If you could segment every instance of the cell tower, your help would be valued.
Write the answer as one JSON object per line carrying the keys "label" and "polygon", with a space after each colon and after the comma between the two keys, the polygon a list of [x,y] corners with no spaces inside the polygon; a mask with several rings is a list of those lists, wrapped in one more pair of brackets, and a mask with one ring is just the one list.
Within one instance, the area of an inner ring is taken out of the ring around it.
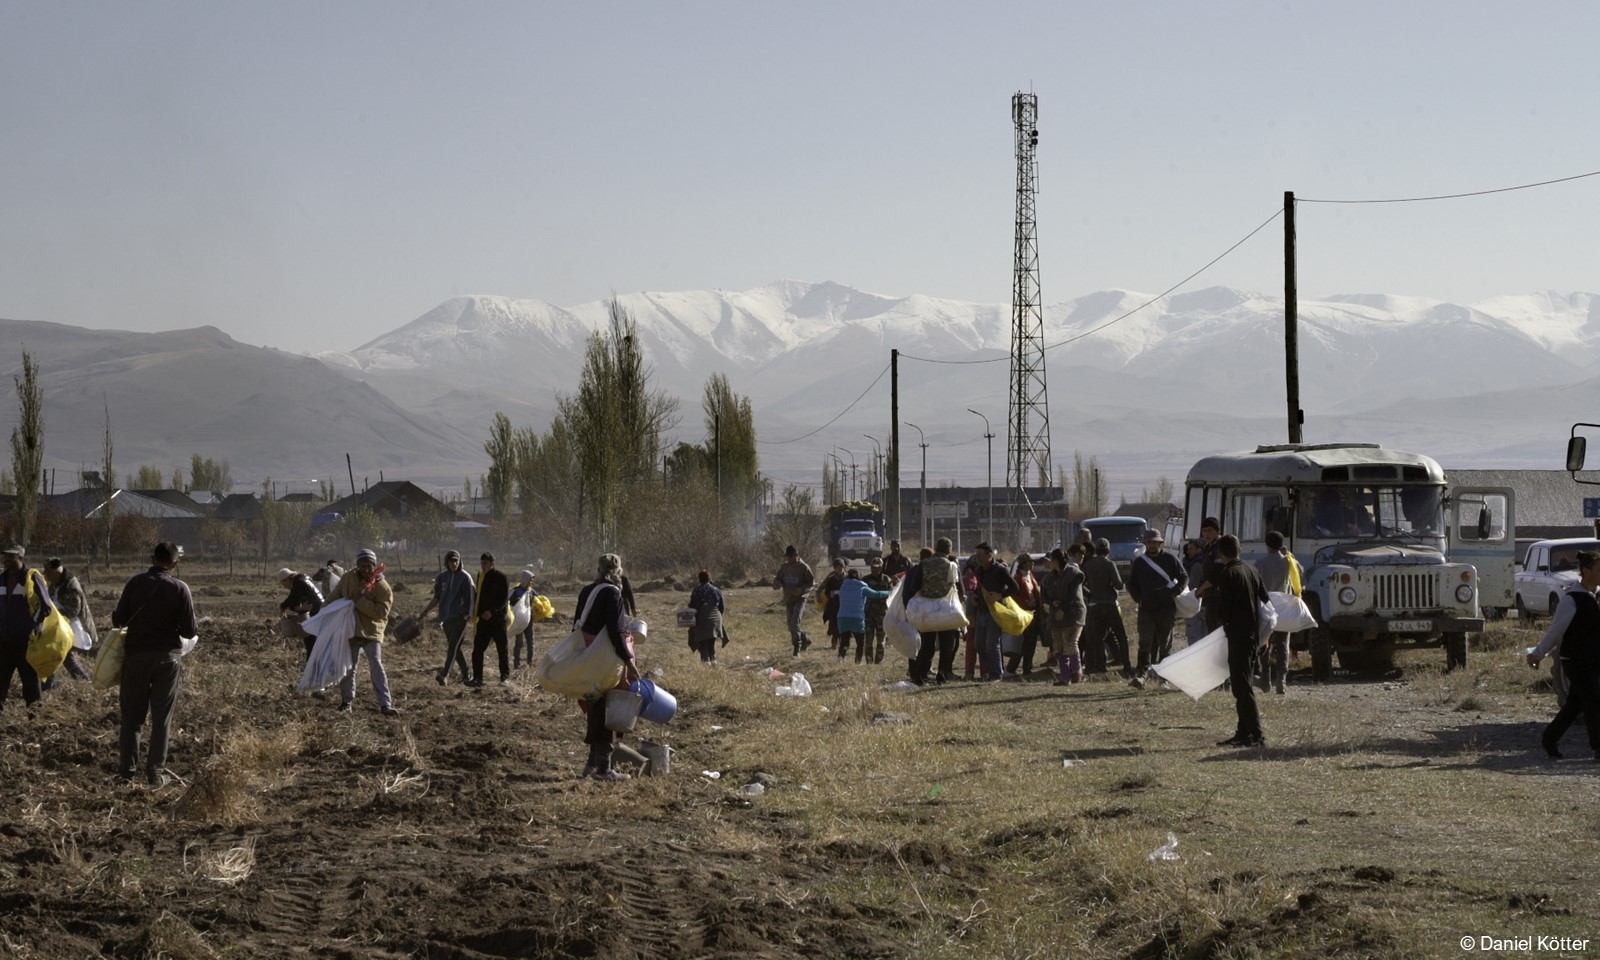
{"label": "cell tower", "polygon": [[1011,379],[1007,485],[1016,493],[1010,501],[1019,505],[1021,489],[1034,482],[1040,466],[1049,468],[1051,457],[1035,205],[1037,186],[1037,95],[1018,91],[1012,98],[1017,170],[1016,193],[1015,252],[1013,290]]}

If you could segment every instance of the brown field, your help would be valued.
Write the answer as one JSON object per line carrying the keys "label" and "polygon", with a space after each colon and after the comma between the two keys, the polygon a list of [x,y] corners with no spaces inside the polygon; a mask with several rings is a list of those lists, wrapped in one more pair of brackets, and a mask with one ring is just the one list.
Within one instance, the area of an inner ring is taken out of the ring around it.
{"label": "brown field", "polygon": [[[1405,654],[1391,677],[1314,686],[1300,669],[1285,696],[1262,696],[1269,748],[1236,752],[1212,745],[1233,731],[1231,698],[1133,690],[1118,680],[1058,689],[1043,681],[888,692],[905,664],[838,664],[822,644],[793,661],[771,589],[728,590],[731,642],[712,669],[692,658],[670,616],[686,595],[667,588],[639,593],[654,632],[640,659],[681,702],[675,722],[639,730],[676,748],[671,775],[612,785],[580,780],[582,720],[570,702],[540,692],[525,668],[508,687],[436,686],[442,635],[384,647],[401,718],[380,717],[363,667],[354,715],[292,691],[302,655],[267,630],[281,592],[271,582],[185,570],[205,623],[199,650],[186,661],[170,767],[183,781],[157,790],[114,784],[117,697],[65,679],[30,720],[15,688],[0,725],[0,955],[15,958],[153,958],[844,957],[990,958],[1461,957],[1461,938],[1588,937],[1568,950],[1491,945],[1472,954],[1551,957],[1596,955],[1600,771],[1573,730],[1564,763],[1546,761],[1536,742],[1554,699],[1513,652],[1538,635],[1514,623],[1495,625],[1465,671],[1445,676],[1442,651]],[[769,669],[802,670],[817,690],[809,699],[776,698]],[[400,573],[397,614],[420,610],[429,577]],[[775,782],[754,800],[736,793],[758,771]],[[106,579],[93,592],[103,620],[116,591]],[[559,614],[570,617],[575,584],[554,591]],[[1173,833],[1179,860],[1147,859]],[[541,626],[541,647],[564,631]]]}

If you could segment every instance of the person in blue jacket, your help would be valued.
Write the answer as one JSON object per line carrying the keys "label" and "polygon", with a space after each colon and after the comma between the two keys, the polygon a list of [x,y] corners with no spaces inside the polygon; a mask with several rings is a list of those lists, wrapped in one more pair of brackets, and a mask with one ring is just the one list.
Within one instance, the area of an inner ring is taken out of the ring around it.
{"label": "person in blue jacket", "polygon": [[838,654],[840,661],[846,658],[851,638],[856,640],[856,663],[862,663],[866,652],[865,647],[866,616],[865,609],[867,598],[886,599],[891,591],[874,589],[861,580],[858,571],[850,569],[837,590],[838,610],[835,622],[839,633]]}

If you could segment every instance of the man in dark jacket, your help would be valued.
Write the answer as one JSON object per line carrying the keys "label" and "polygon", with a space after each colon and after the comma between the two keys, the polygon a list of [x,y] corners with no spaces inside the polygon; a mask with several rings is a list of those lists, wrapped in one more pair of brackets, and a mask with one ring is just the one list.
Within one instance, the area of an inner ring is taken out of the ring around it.
{"label": "man in dark jacket", "polygon": [[306,633],[299,625],[319,612],[323,604],[322,593],[307,575],[286,567],[278,570],[277,579],[281,586],[289,591],[285,599],[280,602],[280,617],[279,632],[287,637],[302,639],[307,660],[316,642],[315,636]]}
{"label": "man in dark jacket", "polygon": [[[948,538],[940,537],[935,543],[933,556],[922,558],[908,570],[901,589],[901,603],[907,606],[915,596],[926,596],[934,600],[953,591],[958,603],[965,605],[966,598],[954,561],[950,555],[953,546]],[[938,656],[937,672],[933,676],[938,685],[954,680],[954,662],[960,643],[960,629],[923,633],[917,656],[909,663],[909,679],[920,686],[924,685],[934,664],[934,656]],[[945,592],[923,589],[930,578],[930,570],[941,584],[949,584]]]}
{"label": "man in dark jacket", "polygon": [[1099,538],[1093,543],[1094,555],[1086,557],[1082,567],[1085,579],[1084,587],[1088,606],[1087,615],[1080,645],[1087,675],[1107,673],[1107,638],[1121,661],[1124,676],[1131,679],[1134,675],[1128,662],[1128,639],[1118,604],[1118,596],[1125,587],[1115,562],[1110,559],[1110,542],[1105,538]]}
{"label": "man in dark jacket", "polygon": [[1259,606],[1270,599],[1254,566],[1240,561],[1240,544],[1237,537],[1229,533],[1217,539],[1217,555],[1220,568],[1212,581],[1216,589],[1216,614],[1226,634],[1231,689],[1236,701],[1237,728],[1233,737],[1219,742],[1219,746],[1265,746],[1265,741],[1253,688],[1250,679],[1259,640]]}
{"label": "man in dark jacket", "polygon": [[438,607],[439,622],[444,631],[446,642],[446,657],[443,665],[435,674],[436,683],[445,685],[453,659],[465,681],[471,677],[461,645],[467,622],[472,618],[476,600],[475,588],[472,577],[461,569],[461,558],[459,552],[453,549],[445,554],[445,570],[435,576],[432,596],[418,618],[426,619],[430,611]]}
{"label": "man in dark jacket", "polygon": [[1164,538],[1157,530],[1146,530],[1144,555],[1133,562],[1127,585],[1128,593],[1138,606],[1137,625],[1139,640],[1138,666],[1131,684],[1136,687],[1144,686],[1149,668],[1166,657],[1170,652],[1176,617],[1175,597],[1187,586],[1187,575],[1177,557],[1164,551]]}
{"label": "man in dark jacket", "polygon": [[31,639],[53,607],[46,581],[38,571],[26,567],[24,547],[12,546],[3,551],[4,571],[0,583],[4,595],[0,599],[0,709],[3,709],[13,672],[20,675],[25,704],[30,707],[39,701],[41,694],[40,677],[27,660],[27,649]]}
{"label": "man in dark jacket", "polygon": [[983,660],[989,681],[997,682],[1004,678],[1000,644],[1001,630],[990,609],[990,604],[1002,601],[1018,592],[1017,584],[1003,566],[995,562],[992,548],[985,542],[974,548],[973,559],[977,571],[978,595],[972,619],[975,646]]}
{"label": "man in dark jacket", "polygon": [[911,561],[902,551],[902,546],[900,540],[891,540],[889,546],[889,553],[882,560],[883,572],[887,577],[896,578],[903,576],[913,565]]}
{"label": "man in dark jacket", "polygon": [[1600,553],[1585,550],[1577,553],[1580,580],[1569,585],[1559,602],[1551,623],[1539,645],[1527,655],[1528,666],[1536,668],[1545,655],[1557,650],[1569,686],[1566,701],[1542,734],[1541,742],[1549,758],[1560,759],[1559,741],[1578,717],[1584,715],[1589,745],[1596,760],[1600,760],[1600,608],[1594,592],[1600,585]]}
{"label": "man in dark jacket", "polygon": [[170,778],[165,771],[171,723],[179,690],[181,638],[198,636],[198,629],[190,587],[174,575],[180,560],[180,549],[168,540],[154,546],[150,570],[127,581],[111,619],[115,627],[127,627],[120,690],[121,711],[119,777],[130,782],[137,772],[141,729],[148,714],[152,724],[145,769],[146,779],[153,786],[164,786]]}
{"label": "man in dark jacket", "polygon": [[504,573],[496,570],[493,554],[485,552],[481,557],[482,572],[477,587],[476,621],[473,654],[473,677],[468,685],[479,688],[483,686],[483,660],[488,646],[492,641],[497,647],[500,684],[504,685],[509,682],[510,667],[507,642],[507,616],[509,608],[509,582]]}

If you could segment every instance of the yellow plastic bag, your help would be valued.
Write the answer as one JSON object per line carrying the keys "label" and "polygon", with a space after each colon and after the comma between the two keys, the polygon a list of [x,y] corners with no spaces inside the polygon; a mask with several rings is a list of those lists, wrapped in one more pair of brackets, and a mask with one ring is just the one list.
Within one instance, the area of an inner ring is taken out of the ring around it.
{"label": "yellow plastic bag", "polygon": [[35,635],[31,638],[27,649],[26,660],[42,680],[49,678],[59,669],[72,648],[75,637],[70,621],[57,609],[52,609]]}
{"label": "yellow plastic bag", "polygon": [[547,691],[576,699],[597,695],[616,686],[623,675],[624,663],[616,654],[610,641],[603,633],[587,645],[580,626],[545,653],[538,666],[536,676],[540,687]]}
{"label": "yellow plastic bag", "polygon": [[1014,597],[1006,597],[1002,600],[989,603],[993,618],[1003,633],[1021,635],[1028,629],[1033,617],[1033,612],[1024,610],[1018,605]]}
{"label": "yellow plastic bag", "polygon": [[99,652],[96,657],[92,673],[92,683],[97,690],[105,690],[119,686],[125,651],[124,644],[127,628],[121,628],[110,631],[103,636]]}
{"label": "yellow plastic bag", "polygon": [[1302,572],[1299,563],[1291,553],[1287,557],[1289,569],[1288,580],[1289,592],[1296,597],[1302,596],[1303,590]]}
{"label": "yellow plastic bag", "polygon": [[554,606],[547,596],[535,595],[531,601],[532,622],[539,622],[549,618],[554,614]]}

